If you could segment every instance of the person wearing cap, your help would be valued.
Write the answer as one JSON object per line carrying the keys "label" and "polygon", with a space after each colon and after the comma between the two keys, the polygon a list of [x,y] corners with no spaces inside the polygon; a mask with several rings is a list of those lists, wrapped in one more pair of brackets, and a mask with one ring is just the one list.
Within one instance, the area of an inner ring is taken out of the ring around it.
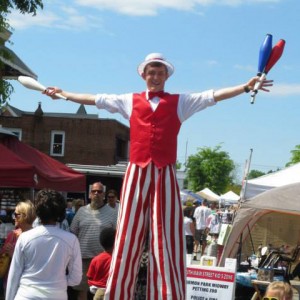
{"label": "person wearing cap", "polygon": [[[104,109],[112,113],[119,113],[130,122],[130,160],[124,177],[116,238],[109,279],[108,280],[105,299],[133,299],[136,278],[146,236],[149,232],[149,255],[147,299],[185,299],[186,274],[185,255],[185,243],[183,225],[183,217],[179,189],[176,178],[176,167],[177,137],[182,123],[195,113],[215,104],[219,101],[234,97],[253,89],[259,78],[254,77],[244,84],[218,90],[208,90],[200,93],[180,94],[171,94],[164,91],[166,81],[174,72],[174,66],[160,53],[150,53],[138,67],[138,72],[146,84],[146,90],[142,92],[117,95],[113,94],[81,94],[68,92],[57,87],[49,87],[43,93],[57,100],[56,93],[60,93],[70,101],[86,105],[95,105],[99,109]],[[272,86],[272,81],[265,80],[260,87],[263,91],[268,91],[267,87]]]}

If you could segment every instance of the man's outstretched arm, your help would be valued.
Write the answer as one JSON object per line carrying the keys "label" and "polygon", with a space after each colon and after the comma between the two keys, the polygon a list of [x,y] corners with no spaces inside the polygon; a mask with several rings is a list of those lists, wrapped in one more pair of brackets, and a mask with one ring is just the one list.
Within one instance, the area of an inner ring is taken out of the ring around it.
{"label": "man's outstretched arm", "polygon": [[48,87],[43,93],[51,97],[53,98],[51,99],[58,99],[60,98],[55,96],[56,93],[60,93],[61,94],[67,98],[67,100],[81,104],[88,105],[95,105],[95,103],[96,95],[90,94],[85,94],[68,92],[61,89],[57,87]]}
{"label": "man's outstretched arm", "polygon": [[[214,94],[214,98],[216,102],[232,98],[246,92],[249,92],[253,90],[256,82],[259,80],[259,77],[253,77],[245,84],[243,84],[231,87],[220,89],[215,91]],[[271,87],[273,84],[273,80],[264,80],[262,84],[261,85],[260,89],[266,92],[269,92],[269,88],[268,90],[267,87]]]}

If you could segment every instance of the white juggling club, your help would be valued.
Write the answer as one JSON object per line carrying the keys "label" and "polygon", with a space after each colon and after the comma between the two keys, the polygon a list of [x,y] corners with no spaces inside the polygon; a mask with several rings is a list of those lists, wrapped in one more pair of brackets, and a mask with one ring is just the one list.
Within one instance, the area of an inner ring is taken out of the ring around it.
{"label": "white juggling club", "polygon": [[[46,89],[47,88],[40,83],[31,77],[25,76],[18,76],[18,81],[24,86],[29,89],[40,91],[45,91]],[[55,96],[66,100],[66,97],[59,93],[56,93]]]}

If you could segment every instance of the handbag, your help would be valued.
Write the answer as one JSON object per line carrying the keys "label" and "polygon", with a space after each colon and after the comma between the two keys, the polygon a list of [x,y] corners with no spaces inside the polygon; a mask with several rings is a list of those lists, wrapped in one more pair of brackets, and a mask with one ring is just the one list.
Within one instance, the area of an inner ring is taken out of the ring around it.
{"label": "handbag", "polygon": [[[6,254],[5,252],[0,254],[0,279],[5,277],[8,272],[10,265],[11,260],[11,256],[7,253]],[[13,230],[11,234],[9,234],[7,238],[3,247],[5,247],[5,246],[7,243],[12,245],[15,246],[19,233],[15,230]]]}
{"label": "handbag", "polygon": [[10,264],[10,260],[11,260],[10,256],[6,253],[2,253],[0,256],[0,278],[2,278],[7,274]]}

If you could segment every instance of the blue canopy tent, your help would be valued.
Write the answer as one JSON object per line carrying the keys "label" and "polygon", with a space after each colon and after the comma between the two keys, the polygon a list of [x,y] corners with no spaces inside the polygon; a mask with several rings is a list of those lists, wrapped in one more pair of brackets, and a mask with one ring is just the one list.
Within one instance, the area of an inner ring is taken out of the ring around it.
{"label": "blue canopy tent", "polygon": [[193,192],[187,189],[183,189],[185,190],[181,190],[180,193],[182,203],[184,203],[189,200],[191,201],[198,200],[200,205],[202,203],[203,199],[200,195],[196,194]]}

